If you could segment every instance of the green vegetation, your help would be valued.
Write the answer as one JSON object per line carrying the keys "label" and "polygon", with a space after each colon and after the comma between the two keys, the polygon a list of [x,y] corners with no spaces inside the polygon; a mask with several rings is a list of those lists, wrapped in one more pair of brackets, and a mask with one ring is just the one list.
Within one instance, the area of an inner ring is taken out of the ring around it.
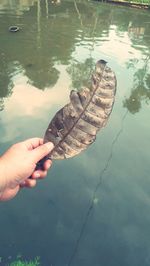
{"label": "green vegetation", "polygon": [[122,1],[119,0],[119,2],[135,3],[138,4],[150,5],[150,0],[122,0],[124,1],[120,0]]}
{"label": "green vegetation", "polygon": [[39,266],[40,264],[38,256],[37,258],[33,259],[35,260],[29,261],[23,261],[22,259],[18,259],[15,261],[10,263],[8,266]]}
{"label": "green vegetation", "polygon": [[145,5],[150,7],[150,0],[103,0],[105,1],[101,0],[103,3],[104,1],[110,3],[108,2],[112,2],[124,5],[136,5],[143,6],[141,5],[145,6]]}
{"label": "green vegetation", "polygon": [[142,4],[150,4],[150,1],[148,0],[132,0],[134,1],[130,0],[132,1],[128,0],[124,0],[124,2],[126,2],[133,3],[131,2]]}

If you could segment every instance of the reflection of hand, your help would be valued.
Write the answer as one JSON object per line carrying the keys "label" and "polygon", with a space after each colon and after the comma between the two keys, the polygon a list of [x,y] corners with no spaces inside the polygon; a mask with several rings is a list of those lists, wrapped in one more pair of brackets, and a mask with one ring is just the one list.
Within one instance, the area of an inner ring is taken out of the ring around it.
{"label": "reflection of hand", "polygon": [[[51,142],[43,144],[43,139],[37,138],[33,138],[22,142],[15,144],[8,149],[0,158],[0,200],[8,200],[12,198],[17,194],[21,187],[34,187],[36,184],[36,179],[40,179],[44,178],[47,174],[47,170],[51,167],[51,160],[46,160],[43,166],[43,170],[35,170],[36,164],[37,162],[50,153],[54,146]],[[28,179],[31,175],[32,179]]]}

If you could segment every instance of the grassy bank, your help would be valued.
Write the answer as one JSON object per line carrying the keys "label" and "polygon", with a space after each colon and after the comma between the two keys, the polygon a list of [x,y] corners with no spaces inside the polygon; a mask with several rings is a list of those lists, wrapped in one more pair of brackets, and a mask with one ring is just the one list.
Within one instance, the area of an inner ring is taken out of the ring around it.
{"label": "grassy bank", "polygon": [[141,8],[150,9],[150,0],[130,0],[132,1],[128,0],[103,0],[105,1],[101,0],[101,2],[105,2],[115,4],[121,5],[134,7]]}
{"label": "grassy bank", "polygon": [[34,260],[30,261],[24,261],[21,259],[17,259],[16,261],[12,262],[9,264],[7,265],[10,266],[40,266],[39,258],[35,258]]}

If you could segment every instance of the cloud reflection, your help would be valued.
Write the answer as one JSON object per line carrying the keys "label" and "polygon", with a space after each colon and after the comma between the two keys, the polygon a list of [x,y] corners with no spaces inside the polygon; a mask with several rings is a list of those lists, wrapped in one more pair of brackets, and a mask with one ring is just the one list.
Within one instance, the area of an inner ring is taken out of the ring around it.
{"label": "cloud reflection", "polygon": [[61,74],[57,83],[53,88],[47,88],[43,91],[27,83],[27,79],[23,76],[18,78],[15,82],[15,85],[13,89],[13,93],[11,97],[5,100],[4,105],[5,103],[5,109],[1,113],[1,127],[3,127],[3,131],[6,133],[1,136],[1,141],[4,142],[9,139],[14,138],[18,132],[17,128],[21,127],[20,122],[21,122],[23,128],[24,126],[22,118],[26,121],[26,126],[33,123],[34,125],[35,120],[39,118],[41,119],[41,125],[46,115],[48,119],[50,119],[50,115],[58,110],[58,109],[69,101],[69,91],[70,93],[69,85],[71,82],[67,73],[64,66],[60,66],[62,67],[58,67],[61,73]]}
{"label": "cloud reflection", "polygon": [[[13,116],[28,115],[35,115],[37,112],[37,108],[40,112],[41,111],[41,107],[45,109],[45,106],[49,106],[51,108],[59,103],[59,105],[62,104],[66,103],[66,101],[69,95],[69,78],[63,67],[61,67],[61,75],[58,82],[57,83],[52,89],[46,88],[44,92],[35,87],[29,84],[18,84],[18,82],[16,82],[16,84],[13,89],[13,93],[11,97],[7,102],[6,106],[7,112]],[[23,80],[25,80],[24,77]]]}

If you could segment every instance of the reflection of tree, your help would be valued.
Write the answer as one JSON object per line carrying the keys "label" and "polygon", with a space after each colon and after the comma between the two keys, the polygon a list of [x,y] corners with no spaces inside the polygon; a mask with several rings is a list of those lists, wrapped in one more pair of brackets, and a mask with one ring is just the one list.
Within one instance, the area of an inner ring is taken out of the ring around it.
{"label": "reflection of tree", "polygon": [[[17,17],[6,14],[1,14],[0,19],[0,25],[3,25],[2,30],[8,28],[8,23],[11,24],[22,25],[22,29],[17,34],[5,33],[5,36],[1,35],[0,56],[3,52],[5,54],[4,67],[0,60],[0,67],[2,70],[0,73],[0,96],[1,98],[5,97],[11,93],[12,82],[12,78],[10,74],[14,74],[13,68],[8,68],[9,64],[17,61],[23,67],[24,73],[32,84],[41,89],[52,86],[58,81],[59,73],[55,66],[57,64],[69,65],[68,72],[72,78],[72,86],[78,88],[85,85],[90,76],[90,71],[93,65],[92,54],[95,45],[99,45],[101,41],[101,37],[104,39],[109,36],[110,25],[117,25],[118,33],[124,32],[128,30],[129,21],[133,21],[132,26],[143,28],[139,21],[144,19],[145,14],[140,16],[134,15],[132,11],[128,11],[124,10],[126,16],[122,16],[117,10],[104,5],[98,7],[98,6],[86,0],[62,1],[60,5],[53,4],[60,1],[36,0],[29,5],[30,9],[25,8],[26,11]],[[77,61],[76,63],[72,58],[74,53],[78,48],[83,46],[86,47],[88,55],[84,58],[85,62]],[[149,31],[148,27],[145,27],[144,35],[141,43],[149,47],[149,38],[144,36],[149,36]],[[147,76],[148,72],[145,78],[144,89],[149,80]],[[132,41],[133,45],[137,45],[134,39]],[[22,1],[14,1],[17,3],[22,3]],[[14,0],[8,0],[10,4]],[[133,89],[138,88],[138,84],[136,84],[137,87]]]}
{"label": "reflection of tree", "polygon": [[91,77],[91,71],[94,66],[94,62],[92,58],[87,58],[85,62],[81,63],[77,62],[74,62],[69,66],[67,70],[71,77],[72,81],[72,87],[78,89],[79,89],[83,86],[88,86],[88,82]]}
{"label": "reflection of tree", "polygon": [[0,110],[1,112],[4,108],[4,102],[2,98],[0,98]]}
{"label": "reflection of tree", "polygon": [[22,12],[29,10],[29,8],[33,5],[35,5],[33,4],[39,0],[1,0],[0,3],[0,9],[3,10],[3,9],[7,10],[11,10],[13,11],[13,15],[14,14],[20,15],[24,13]]}
{"label": "reflection of tree", "polygon": [[[149,55],[150,40],[149,38],[150,32],[149,21],[149,17],[143,15],[145,14],[141,13],[140,16],[133,16],[128,25],[128,34],[132,42],[133,47],[134,47],[139,50],[141,50],[143,54],[148,55]],[[144,50],[143,48],[143,45],[146,46]]]}
{"label": "reflection of tree", "polygon": [[[4,29],[8,27],[8,20],[10,25],[20,23],[20,18],[23,23],[20,32],[16,34],[8,34],[7,39],[6,36],[1,44],[0,53],[5,53],[5,68],[0,61],[0,68],[4,69],[1,74],[0,86],[1,90],[4,90],[3,95],[8,96],[12,81],[7,69],[9,64],[17,61],[24,69],[24,73],[32,84],[41,89],[49,86],[53,86],[57,81],[59,76],[59,72],[55,67],[56,62],[67,65],[73,60],[71,59],[72,53],[75,49],[76,45],[80,44],[81,40],[85,38],[91,38],[93,33],[93,28],[95,24],[95,16],[96,20],[97,26],[94,30],[94,36],[100,36],[105,30],[105,35],[108,34],[110,22],[109,17],[109,10],[106,8],[97,10],[93,5],[91,9],[90,3],[78,1],[78,9],[82,17],[83,25],[81,25],[74,3],[69,1],[57,6],[48,1],[37,0],[35,5],[32,5],[28,11],[21,14],[20,17],[6,18],[5,14],[0,16],[0,24],[2,24]],[[17,0],[16,9],[20,10],[20,6],[17,7],[18,2]],[[78,38],[79,32],[82,32],[80,39]],[[87,60],[85,68],[88,67],[89,62]],[[89,50],[90,50],[92,43],[91,41],[89,44]]]}
{"label": "reflection of tree", "polygon": [[[21,67],[22,65],[24,74],[28,77],[30,83],[41,89],[47,87],[54,86],[57,81],[59,76],[59,72],[55,67],[55,62],[60,62],[65,65],[69,62],[75,43],[76,30],[78,23],[76,16],[72,16],[72,13],[75,7],[70,3],[64,3],[61,7],[54,5],[48,1],[44,1],[38,0],[36,4],[32,6],[28,12],[20,13],[18,17],[14,17],[3,14],[0,17],[0,25],[3,25],[3,29],[8,29],[8,23],[11,25],[20,23],[20,19],[23,21],[22,28],[18,34],[4,33],[4,39],[2,35],[2,40],[0,50],[0,110],[4,109],[4,98],[12,94],[12,76],[15,75],[15,71],[13,67],[15,63],[13,62],[18,62]],[[8,2],[10,10],[11,8],[10,4],[16,7],[16,12],[22,8],[18,1],[14,2],[10,0]],[[59,0],[54,2],[58,4]],[[45,7],[45,2],[46,4],[46,10]]]}
{"label": "reflection of tree", "polygon": [[[127,63],[127,67],[130,68],[135,69],[134,78],[134,82],[130,97],[125,100],[123,104],[129,111],[133,114],[139,111],[142,105],[141,101],[145,101],[148,105],[150,98],[150,73],[149,66],[150,56],[149,58],[150,50],[149,51],[150,43],[150,37],[149,39],[150,31],[148,17],[144,17],[144,13],[140,13],[140,17],[136,15],[129,19],[130,22],[128,26],[128,33],[133,45],[136,49],[142,50],[142,53],[145,57],[145,59],[141,59],[140,61],[136,58],[131,60]],[[140,64],[140,66],[138,69],[138,64]],[[144,50],[143,46],[145,46]],[[142,68],[141,66],[142,63]]]}
{"label": "reflection of tree", "polygon": [[42,89],[46,87],[51,87],[55,85],[59,77],[59,71],[55,68],[49,63],[48,65],[44,64],[42,69],[40,62],[36,63],[35,62],[30,64],[25,65],[25,66],[26,71],[25,72],[28,78],[30,83],[38,88]]}
{"label": "reflection of tree", "polygon": [[9,85],[10,81],[8,76],[9,75],[4,72],[1,72],[0,75],[1,84],[0,85],[0,98],[3,98],[9,95],[10,93],[9,87],[10,89]]}
{"label": "reflection of tree", "polygon": [[5,61],[5,55],[3,54],[1,54],[1,63],[0,80],[0,110],[1,112],[4,108],[4,98],[10,96],[12,92],[12,89],[10,79],[10,72],[9,72],[10,70],[8,66]]}
{"label": "reflection of tree", "polygon": [[129,23],[128,30],[129,35],[131,39],[134,38],[132,39],[137,38],[142,38],[140,37],[144,36],[145,31],[145,27],[133,27],[131,23]]}
{"label": "reflection of tree", "polygon": [[0,98],[2,98],[6,97],[9,93],[8,84],[9,86],[9,78],[8,74],[9,70],[8,65],[6,62],[5,58],[5,54],[3,53],[1,53],[1,61],[0,65],[1,63],[0,79]]}
{"label": "reflection of tree", "polygon": [[[125,107],[133,114],[139,111],[141,107],[141,101],[144,100],[148,105],[150,98],[150,73],[148,72],[149,70],[149,57],[148,57],[144,60],[143,61],[143,67],[137,70],[134,75],[134,87],[129,98],[126,99],[123,104],[124,106]],[[128,65],[130,66],[134,66],[132,61],[132,63]],[[136,61],[137,63],[137,60]],[[136,65],[135,66],[136,68]]]}
{"label": "reflection of tree", "polygon": [[91,73],[94,67],[94,61],[92,57],[92,53],[94,50],[95,41],[97,37],[102,35],[105,30],[106,37],[108,35],[111,18],[111,12],[107,10],[105,12],[97,9],[92,9],[91,11],[90,7],[87,11],[86,18],[90,18],[90,21],[86,20],[85,19],[85,15],[80,8],[79,2],[78,5],[76,0],[73,1],[73,2],[82,31],[82,38],[83,42],[85,37],[89,39],[89,47],[90,57],[85,60],[85,62],[79,62],[74,60],[70,65],[67,70],[71,77],[72,81],[72,87],[78,89],[79,89],[83,86],[88,86],[91,80]]}

